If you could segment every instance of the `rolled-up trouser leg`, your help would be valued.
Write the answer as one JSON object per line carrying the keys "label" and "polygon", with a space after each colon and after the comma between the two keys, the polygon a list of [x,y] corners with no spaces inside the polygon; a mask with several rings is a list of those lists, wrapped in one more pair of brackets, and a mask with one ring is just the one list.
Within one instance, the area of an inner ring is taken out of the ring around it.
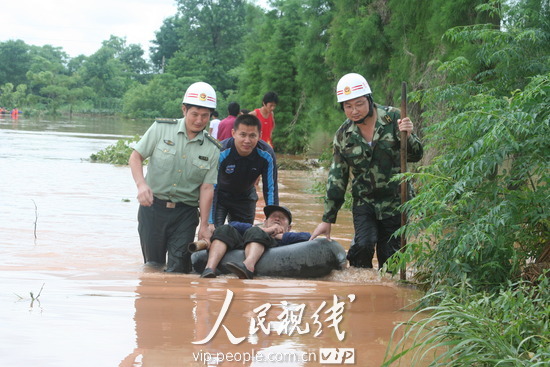
{"label": "rolled-up trouser leg", "polygon": [[378,229],[379,237],[376,251],[380,269],[391,255],[400,250],[400,238],[392,236],[394,232],[400,228],[401,222],[401,215],[397,215],[392,217],[386,218],[378,221]]}
{"label": "rolled-up trouser leg", "polygon": [[216,228],[213,233],[210,239],[212,243],[214,240],[218,240],[226,244],[227,250],[240,249],[244,249],[243,240],[243,236],[233,227],[229,225],[225,224]]}
{"label": "rolled-up trouser leg", "polygon": [[374,210],[368,205],[353,206],[353,218],[355,233],[354,242],[348,252],[347,257],[351,266],[365,268],[373,268],[372,262],[375,247],[378,237],[378,230]]}
{"label": "rolled-up trouser leg", "polygon": [[255,242],[259,243],[267,249],[277,246],[277,241],[268,234],[260,228],[255,226],[248,229],[244,234],[243,238],[244,248],[248,243]]}

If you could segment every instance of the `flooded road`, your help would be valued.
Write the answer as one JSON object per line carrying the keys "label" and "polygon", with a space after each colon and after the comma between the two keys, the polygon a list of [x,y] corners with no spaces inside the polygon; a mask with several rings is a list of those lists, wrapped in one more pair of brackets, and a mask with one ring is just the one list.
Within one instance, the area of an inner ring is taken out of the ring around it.
{"label": "flooded road", "polygon": [[[261,278],[242,281],[230,274],[214,279],[199,279],[197,274],[168,274],[144,268],[137,230],[137,209],[136,190],[129,168],[88,162],[88,157],[124,136],[143,134],[150,123],[93,120],[61,121],[6,120],[0,120],[0,312],[0,366],[7,366],[261,366],[321,366],[321,358],[351,358],[351,350],[357,366],[380,366],[394,325],[411,317],[406,307],[419,296],[415,291],[397,286],[388,278],[381,278],[376,271],[361,269],[337,271],[322,279],[297,280]],[[280,171],[280,201],[291,209],[296,219],[294,230],[311,232],[322,218],[322,202],[306,191],[313,181],[324,178],[322,172]],[[342,211],[332,233],[332,237],[348,248],[352,233],[350,212]],[[293,328],[283,323],[294,319]],[[263,220],[263,214],[258,210],[257,220]],[[251,322],[257,331],[250,333]]]}

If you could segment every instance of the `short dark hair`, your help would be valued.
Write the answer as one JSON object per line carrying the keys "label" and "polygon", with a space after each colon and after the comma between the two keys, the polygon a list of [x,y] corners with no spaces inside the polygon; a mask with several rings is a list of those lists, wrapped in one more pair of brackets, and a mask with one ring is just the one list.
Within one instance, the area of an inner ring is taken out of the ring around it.
{"label": "short dark hair", "polygon": [[271,91],[265,94],[263,98],[262,103],[265,104],[272,102],[276,104],[278,104],[278,96],[275,92]]}
{"label": "short dark hair", "polygon": [[236,116],[238,116],[240,111],[240,105],[236,102],[230,102],[228,106],[228,111],[229,115]]}
{"label": "short dark hair", "polygon": [[219,114],[215,109],[211,114],[212,117],[216,117],[216,119],[219,115]]}
{"label": "short dark hair", "polygon": [[241,109],[240,112],[242,114],[249,114],[250,112],[250,110],[246,109]]}
{"label": "short dark hair", "polygon": [[253,126],[257,127],[259,132],[261,132],[261,127],[262,125],[260,121],[256,116],[248,114],[242,114],[244,115],[239,115],[236,120],[235,120],[233,129],[236,131],[237,130],[239,125]]}

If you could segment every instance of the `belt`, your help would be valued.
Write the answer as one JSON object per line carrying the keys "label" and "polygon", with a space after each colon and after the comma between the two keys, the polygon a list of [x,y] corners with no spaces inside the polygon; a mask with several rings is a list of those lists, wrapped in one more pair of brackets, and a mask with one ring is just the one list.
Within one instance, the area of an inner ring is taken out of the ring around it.
{"label": "belt", "polygon": [[156,197],[154,197],[154,201],[153,203],[160,206],[172,209],[175,208],[179,207],[186,206],[186,204],[182,202],[179,202],[177,203],[165,200],[160,199]]}

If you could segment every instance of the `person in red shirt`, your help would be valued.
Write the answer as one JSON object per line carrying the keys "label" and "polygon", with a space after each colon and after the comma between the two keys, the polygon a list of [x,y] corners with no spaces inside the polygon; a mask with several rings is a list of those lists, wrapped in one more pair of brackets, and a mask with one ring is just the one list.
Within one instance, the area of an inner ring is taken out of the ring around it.
{"label": "person in red shirt", "polygon": [[265,94],[262,101],[262,107],[250,112],[250,114],[256,116],[260,120],[262,124],[261,135],[261,139],[268,143],[273,148],[272,137],[272,132],[275,127],[275,120],[273,111],[276,107],[278,103],[278,95],[274,92],[270,91]]}

